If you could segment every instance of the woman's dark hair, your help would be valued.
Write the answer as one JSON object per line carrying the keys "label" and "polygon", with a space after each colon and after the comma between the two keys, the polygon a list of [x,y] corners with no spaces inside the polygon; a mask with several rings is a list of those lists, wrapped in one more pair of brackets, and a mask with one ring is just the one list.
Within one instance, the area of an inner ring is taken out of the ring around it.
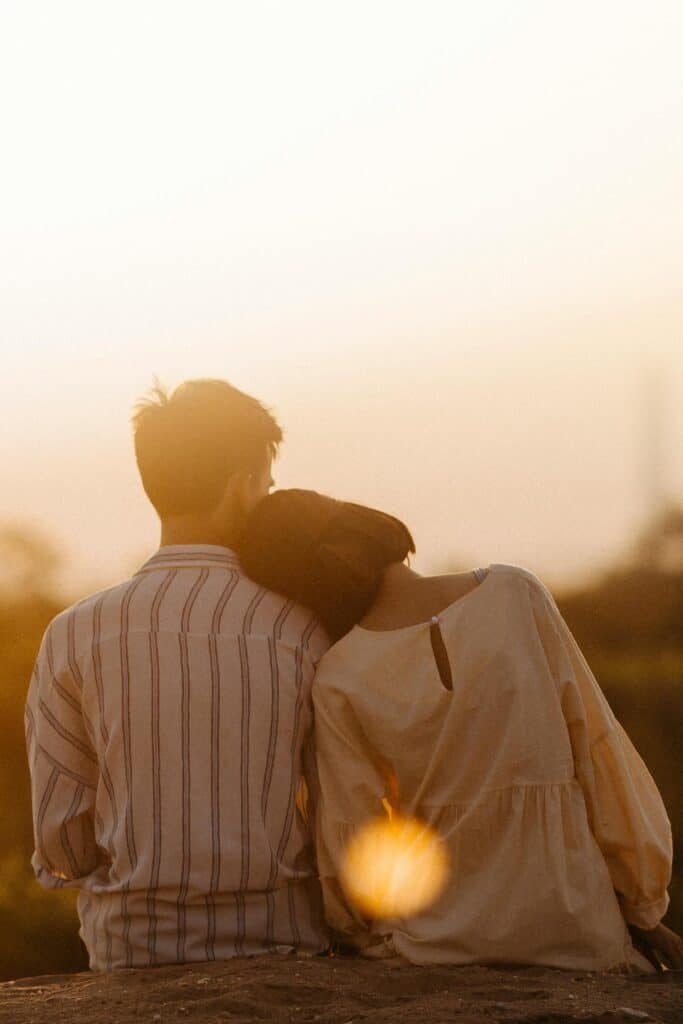
{"label": "woman's dark hair", "polygon": [[240,564],[250,578],[271,590],[278,592],[316,611],[334,641],[344,635],[362,618],[375,599],[387,566],[404,560],[409,552],[416,551],[413,538],[404,524],[390,515],[362,505],[338,500],[309,490],[290,489],[276,492],[259,502],[252,513],[239,546]]}

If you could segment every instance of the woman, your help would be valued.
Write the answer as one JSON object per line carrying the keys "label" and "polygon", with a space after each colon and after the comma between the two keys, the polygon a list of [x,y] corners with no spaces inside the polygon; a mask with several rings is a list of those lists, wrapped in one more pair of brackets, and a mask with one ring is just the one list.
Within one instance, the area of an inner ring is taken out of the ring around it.
{"label": "woman", "polygon": [[[406,526],[382,512],[293,489],[272,494],[256,507],[239,552],[244,569],[253,579],[316,610],[336,643],[320,661],[313,689],[318,777],[316,841],[328,923],[342,942],[373,956],[400,954],[414,963],[524,963],[576,969],[653,970],[656,949],[669,966],[683,966],[682,941],[660,923],[667,908],[672,856],[671,829],[660,795],[647,769],[614,716],[546,586],[531,571],[506,563],[448,576],[420,577],[403,562],[415,546]],[[356,830],[385,811],[386,803],[435,827],[445,843],[450,861],[449,879],[437,902],[410,919],[369,923],[352,906],[339,881],[345,846]]]}

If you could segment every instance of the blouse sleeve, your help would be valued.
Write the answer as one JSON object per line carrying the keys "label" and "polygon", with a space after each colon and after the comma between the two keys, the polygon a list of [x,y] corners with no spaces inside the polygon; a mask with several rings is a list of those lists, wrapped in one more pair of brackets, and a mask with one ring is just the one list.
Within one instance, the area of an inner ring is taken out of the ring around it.
{"label": "blouse sleeve", "polygon": [[656,927],[670,904],[667,889],[671,879],[673,850],[671,827],[663,802],[653,778],[624,730],[615,717],[588,664],[548,589],[537,578],[532,590],[532,605],[548,662],[556,684],[571,742],[577,778],[583,789],[590,825],[605,860],[626,921],[646,930]]}
{"label": "blouse sleeve", "polygon": [[374,759],[347,699],[339,693],[314,682],[313,693],[317,775],[320,793],[315,825],[317,858],[327,923],[345,943],[364,950],[378,942],[380,938],[372,932],[371,925],[353,906],[347,897],[340,880],[346,845],[356,831],[369,820],[386,813],[382,802],[388,787],[382,771]]}

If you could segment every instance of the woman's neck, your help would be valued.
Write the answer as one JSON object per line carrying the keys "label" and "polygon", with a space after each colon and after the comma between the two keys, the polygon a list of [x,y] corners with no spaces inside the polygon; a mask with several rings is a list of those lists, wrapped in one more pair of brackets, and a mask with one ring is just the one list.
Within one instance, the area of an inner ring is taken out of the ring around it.
{"label": "woman's neck", "polygon": [[393,563],[388,566],[383,575],[381,583],[372,606],[368,611],[368,615],[382,614],[385,609],[391,609],[404,600],[409,593],[414,590],[416,582],[423,578],[404,563]]}
{"label": "woman's neck", "polygon": [[378,594],[378,598],[384,594],[393,594],[399,591],[403,591],[408,587],[417,579],[421,579],[420,574],[416,572],[403,562],[391,563],[384,572],[381,585]]}
{"label": "woman's neck", "polygon": [[390,630],[428,621],[452,603],[479,585],[471,571],[437,576],[423,577],[404,564],[396,563],[387,568],[375,602],[358,624],[369,630]]}

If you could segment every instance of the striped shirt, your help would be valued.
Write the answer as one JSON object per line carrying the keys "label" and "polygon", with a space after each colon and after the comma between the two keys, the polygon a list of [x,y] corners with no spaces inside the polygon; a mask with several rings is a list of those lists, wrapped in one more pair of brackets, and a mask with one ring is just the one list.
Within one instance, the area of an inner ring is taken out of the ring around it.
{"label": "striped shirt", "polygon": [[329,637],[311,612],[257,585],[242,573],[236,554],[227,548],[212,545],[164,546],[128,581],[90,597],[56,616],[43,636],[26,703],[26,730],[32,789],[35,846],[32,864],[39,882],[48,888],[77,887],[82,937],[95,970],[215,959],[300,948],[321,951],[328,946],[305,800],[304,766],[310,756],[312,680],[317,662],[329,646]]}

